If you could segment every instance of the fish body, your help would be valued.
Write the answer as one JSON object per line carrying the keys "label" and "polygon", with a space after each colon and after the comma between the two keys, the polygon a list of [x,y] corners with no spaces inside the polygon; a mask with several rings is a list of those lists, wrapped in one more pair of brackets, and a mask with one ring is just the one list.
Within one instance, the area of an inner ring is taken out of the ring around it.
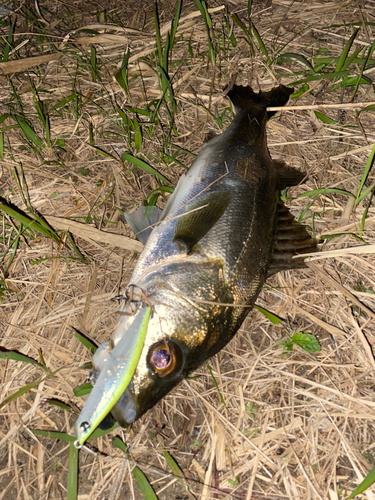
{"label": "fish body", "polygon": [[[236,116],[226,131],[205,143],[189,170],[182,176],[147,240],[130,280],[131,286],[138,291],[141,302],[151,304],[153,309],[143,347],[135,373],[126,391],[112,409],[112,415],[120,425],[125,426],[140,417],[191,372],[220,350],[232,339],[247,315],[250,305],[254,303],[268,275],[278,271],[303,265],[302,260],[290,260],[294,254],[315,250],[316,245],[304,228],[296,222],[279,200],[281,190],[302,180],[304,174],[272,160],[269,154],[266,141],[266,123],[271,114],[265,109],[269,106],[280,106],[286,103],[292,91],[282,85],[268,92],[254,93],[250,87],[235,86],[227,93],[236,110]],[[113,346],[123,338],[134,320],[134,316],[120,316],[113,338]],[[105,345],[94,357],[94,364],[100,373],[102,360],[111,346]],[[135,223],[132,228],[142,236],[143,229]]]}

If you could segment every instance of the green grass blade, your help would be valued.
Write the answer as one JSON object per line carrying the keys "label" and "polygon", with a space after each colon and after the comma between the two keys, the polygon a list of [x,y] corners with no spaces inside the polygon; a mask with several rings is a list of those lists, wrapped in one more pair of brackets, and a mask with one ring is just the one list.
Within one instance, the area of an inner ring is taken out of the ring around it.
{"label": "green grass blade", "polygon": [[130,52],[128,49],[127,51],[124,55],[121,67],[119,71],[115,74],[115,77],[120,86],[121,86],[127,95],[129,96],[128,77],[128,64],[130,56]]}
{"label": "green grass blade", "polygon": [[2,132],[0,132],[0,156],[1,160],[4,160],[4,133]]}
{"label": "green grass blade", "polygon": [[321,121],[326,124],[337,125],[341,125],[324,114],[318,111],[314,111],[315,116]]}
{"label": "green grass blade", "polygon": [[13,23],[9,26],[9,32],[6,41],[6,43],[2,59],[1,63],[2,62],[7,62],[9,57],[9,54],[12,48],[12,43],[14,31],[15,30],[16,18]]}
{"label": "green grass blade", "polygon": [[356,85],[358,81],[358,85],[373,85],[372,80],[363,74],[360,79],[359,81],[357,76],[349,76],[345,75],[342,77],[342,81],[335,85],[328,90],[333,91],[342,87],[351,87],[356,86]]}
{"label": "green grass blade", "polygon": [[75,396],[77,397],[81,397],[85,395],[90,394],[93,388],[94,387],[90,384],[92,383],[85,383],[75,387],[73,390]]}
{"label": "green grass blade", "polygon": [[44,143],[40,137],[36,134],[31,125],[25,118],[20,115],[12,115],[18,125],[27,139],[36,146],[41,148],[44,147]]}
{"label": "green grass blade", "polygon": [[360,111],[361,113],[365,111],[368,112],[375,112],[375,105],[371,105],[367,106]]}
{"label": "green grass blade", "polygon": [[212,21],[208,11],[207,6],[205,1],[202,1],[201,4],[202,5],[204,14],[203,14],[205,22],[207,27],[210,28],[212,27]]}
{"label": "green grass blade", "polygon": [[90,55],[91,73],[93,82],[96,82],[97,76],[97,65],[96,50],[94,46],[91,46]]}
{"label": "green grass blade", "polygon": [[21,223],[26,228],[32,229],[38,232],[44,236],[54,240],[58,244],[60,240],[56,234],[52,229],[47,226],[42,225],[36,220],[28,217],[15,210],[9,206],[5,204],[0,202],[0,209],[7,214],[7,215]]}
{"label": "green grass blade", "polygon": [[290,83],[288,83],[288,85],[293,86],[299,84],[308,83],[313,81],[317,81],[327,79],[334,79],[348,74],[348,70],[343,70],[345,71],[327,73],[311,76],[298,80],[296,80]]}
{"label": "green grass blade", "polygon": [[162,67],[167,75],[168,75],[168,64],[169,60],[170,44],[170,36],[169,31],[166,36],[166,40],[163,53],[162,63]]}
{"label": "green grass blade", "polygon": [[42,436],[69,442],[73,443],[77,438],[64,432],[52,431],[41,430],[31,429],[31,432],[36,435],[40,435]]}
{"label": "green grass blade", "polygon": [[182,471],[176,462],[173,458],[169,453],[168,451],[164,450],[163,452],[164,460],[165,458],[167,464],[171,470],[173,474],[177,479],[182,488],[186,491],[186,489],[183,478],[184,478],[184,475]]}
{"label": "green grass blade", "polygon": [[171,105],[173,112],[176,113],[177,111],[177,107],[176,102],[174,96],[173,89],[170,82],[168,75],[162,67],[157,67],[157,70],[161,77],[162,83],[163,93],[164,95],[168,95],[168,101]]}
{"label": "green grass blade", "polygon": [[22,113],[23,111],[24,106],[22,101],[17,90],[14,85],[12,81],[12,79],[8,78],[7,80],[9,85],[11,88],[14,99],[18,106],[20,112]]}
{"label": "green grass blade", "polygon": [[254,46],[251,37],[251,33],[247,30],[245,26],[237,15],[238,14],[232,14],[231,19],[232,17],[233,22],[238,25],[245,35],[245,39],[250,47],[251,48],[251,52],[254,53]]}
{"label": "green grass blade", "polygon": [[145,203],[148,205],[152,205],[151,200],[153,197],[161,195],[163,192],[172,194],[174,192],[174,188],[171,188],[167,186],[161,186],[151,192],[147,197],[144,202]]}
{"label": "green grass blade", "polygon": [[158,500],[158,498],[155,493],[152,487],[144,473],[142,472],[140,468],[136,466],[136,467],[133,468],[132,473],[136,481],[137,485],[143,496],[144,500]]}
{"label": "green grass blade", "polygon": [[[36,435],[39,435],[50,438],[73,443],[77,440],[76,436],[64,432],[54,431],[41,430],[35,429],[31,429],[31,432]],[[104,436],[104,435],[108,434],[118,427],[118,422],[111,427],[111,428],[106,430],[96,429],[88,439],[88,441],[94,440]]]}
{"label": "green grass blade", "polygon": [[290,96],[291,100],[292,99],[298,98],[304,94],[309,91],[310,88],[308,84],[306,84],[306,83],[302,85],[300,89],[291,95]]}
{"label": "green grass blade", "polygon": [[363,73],[366,68],[368,62],[371,57],[371,56],[375,49],[375,40],[374,40],[368,52],[365,60],[361,68],[360,73],[358,76],[355,86],[352,96],[352,98],[354,98],[358,90],[358,88],[362,79]]}
{"label": "green grass blade", "polygon": [[12,116],[8,113],[5,113],[1,115],[0,118],[0,124],[1,124],[10,116]]}
{"label": "green grass blade", "polygon": [[361,237],[362,237],[364,229],[368,211],[370,207],[372,198],[374,193],[374,186],[373,189],[371,191],[371,195],[370,199],[367,204],[365,208],[364,212],[361,219],[360,236]]}
{"label": "green grass blade", "polygon": [[[4,277],[8,276],[7,275],[11,265],[16,255],[17,250],[19,245],[20,240],[20,236],[18,234],[11,246],[12,248],[12,252],[7,265],[4,271]],[[9,247],[7,251],[8,251],[10,247]]]}
{"label": "green grass blade", "polygon": [[357,56],[363,49],[364,48],[360,47],[356,49],[355,49],[352,55],[346,59],[342,69],[345,69],[349,67],[353,62],[353,61],[358,60]]}
{"label": "green grass blade", "polygon": [[213,47],[212,42],[210,31],[211,25],[212,27],[212,22],[208,12],[207,7],[205,2],[201,0],[194,0],[200,12],[205,23],[207,35],[208,48],[209,58],[212,65],[215,66],[216,62],[216,55]]}
{"label": "green grass blade", "polygon": [[48,373],[50,372],[48,368],[43,364],[21,353],[14,351],[0,350],[0,359],[6,359],[28,363],[35,365],[41,368]]}
{"label": "green grass blade", "polygon": [[129,456],[129,453],[125,444],[119,437],[115,437],[112,442],[113,446],[114,446],[122,451],[128,456]]}
{"label": "green grass blade", "polygon": [[375,142],[371,152],[365,167],[364,173],[363,173],[359,188],[357,193],[355,205],[356,206],[358,205],[362,189],[365,183],[374,161],[375,153]]}
{"label": "green grass blade", "polygon": [[[352,45],[359,31],[359,28],[357,28],[347,42],[338,60],[336,67],[336,72],[340,72],[343,68],[349,52]],[[335,81],[339,80],[337,76],[334,80]]]}
{"label": "green grass blade", "polygon": [[139,152],[142,147],[142,130],[138,121],[136,117],[135,116],[133,120],[134,130],[134,146],[137,152]]}
{"label": "green grass blade", "polygon": [[101,155],[105,157],[109,158],[115,161],[118,161],[118,158],[114,156],[102,149],[96,146],[92,146],[95,151],[96,151]]}
{"label": "green grass blade", "polygon": [[217,65],[216,64],[216,55],[214,49],[209,31],[209,29],[207,26],[207,32],[208,48],[209,58],[212,65],[213,66]]}
{"label": "green grass blade", "polygon": [[49,118],[50,117],[46,116],[45,127],[45,133],[46,141],[48,149],[51,149],[51,140],[50,127],[50,123]]}
{"label": "green grass blade", "polygon": [[132,155],[128,153],[123,153],[121,157],[121,161],[126,161],[132,163],[132,164],[157,178],[159,180],[166,183],[171,184],[171,182],[161,174],[156,171],[156,170],[143,160]]}
{"label": "green grass blade", "polygon": [[176,33],[177,33],[178,25],[181,13],[182,5],[182,0],[178,0],[175,16],[171,24],[170,39],[170,48],[172,49],[174,44]]}
{"label": "green grass blade", "polygon": [[31,84],[31,88],[33,96],[33,100],[35,108],[36,108],[39,119],[45,132],[47,146],[50,150],[51,143],[50,142],[50,133],[49,118],[45,111],[43,103],[40,100],[37,92],[35,88],[34,84]]}
{"label": "green grass blade", "polygon": [[150,112],[148,109],[144,109],[131,106],[127,105],[125,105],[124,108],[128,111],[135,114],[149,117],[150,116]]}
{"label": "green grass blade", "polygon": [[311,63],[302,55],[293,53],[284,53],[279,55],[277,59],[277,63],[279,64],[285,61],[291,60],[295,60],[301,63],[306,66],[310,70],[314,72],[315,72],[313,67]]}
{"label": "green grass blade", "polygon": [[9,396],[0,403],[0,409],[2,408],[22,395],[26,393],[32,389],[38,386],[39,384],[52,377],[61,370],[62,370],[62,367],[52,372],[51,372],[43,378],[30,383],[16,391],[16,392]]}
{"label": "green grass blade", "polygon": [[59,101],[54,105],[49,109],[51,110],[56,110],[61,107],[76,99],[78,94],[74,93],[64,98]]}
{"label": "green grass blade", "polygon": [[154,6],[154,10],[153,12],[154,16],[155,34],[157,50],[158,60],[160,66],[162,66],[162,47],[160,29],[160,25],[158,11],[157,1],[155,1]]}
{"label": "green grass blade", "polygon": [[222,403],[227,410],[228,410],[224,399],[222,395],[219,387],[217,383],[211,368],[209,364],[207,362],[207,368],[210,374],[216,389],[219,395],[219,397]]}
{"label": "green grass blade", "polygon": [[109,429],[103,430],[99,428],[96,429],[93,433],[88,439],[88,441],[92,440],[97,439],[106,435],[110,433],[118,427],[119,427],[119,424],[117,422]]}
{"label": "green grass blade", "polygon": [[354,238],[356,240],[366,245],[370,244],[364,240],[364,239],[353,233],[349,232],[345,232],[345,233],[324,234],[321,235],[321,239],[324,240],[328,241],[333,239],[336,238],[344,236],[350,236]]}
{"label": "green grass blade", "polygon": [[201,0],[194,0],[202,16],[206,23],[205,16],[205,12],[203,7],[202,2]]}
{"label": "green grass blade", "polygon": [[40,121],[43,127],[45,127],[46,118],[44,113],[43,106],[38,97],[38,95],[34,85],[31,82],[31,89],[33,96],[33,102],[37,112]]}
{"label": "green grass blade", "polygon": [[270,320],[272,323],[276,325],[280,324],[283,320],[283,319],[279,317],[267,310],[257,305],[252,306],[256,309]]}
{"label": "green grass blade", "polygon": [[346,500],[350,500],[354,498],[361,493],[368,489],[375,481],[375,467],[374,467],[365,478],[349,496]]}
{"label": "green grass blade", "polygon": [[326,115],[318,111],[314,111],[315,116],[321,121],[326,124],[337,126],[339,126],[343,128],[352,128],[353,126],[348,125],[344,125],[330,118]]}
{"label": "green grass blade", "polygon": [[[153,489],[144,473],[143,473],[139,467],[135,466],[132,471],[132,473],[136,481],[137,485],[141,492],[143,496],[144,500],[158,500],[158,499]],[[129,457],[129,453],[125,444],[118,436],[112,442],[113,445],[122,451],[123,451],[126,456]]]}
{"label": "green grass blade", "polygon": [[252,4],[252,0],[248,0],[247,7],[247,14],[249,20],[251,17]]}
{"label": "green grass blade", "polygon": [[79,450],[75,447],[74,442],[69,444],[69,455],[68,470],[67,493],[67,500],[77,500],[78,496],[78,466]]}
{"label": "green grass blade", "polygon": [[33,229],[44,236],[53,240],[58,244],[60,240],[59,237],[54,233],[52,229],[44,227],[37,221],[18,212],[9,206],[4,204],[0,202],[0,209],[8,215],[19,222],[28,229]]}
{"label": "green grass blade", "polygon": [[93,366],[92,362],[89,362],[85,363],[83,365],[79,366],[79,369],[86,370],[90,370],[94,367]]}
{"label": "green grass blade", "polygon": [[52,399],[49,399],[45,400],[45,402],[51,405],[56,406],[65,410],[71,413],[78,413],[77,411],[67,404],[59,400],[50,398]]}
{"label": "green grass blade", "polygon": [[335,193],[342,194],[353,197],[355,197],[352,193],[341,189],[333,188],[319,188],[321,189],[312,190],[301,194],[296,197],[300,198],[307,197],[318,195],[323,195]]}
{"label": "green grass blade", "polygon": [[74,336],[89,350],[90,350],[93,355],[96,351],[97,350],[97,346],[90,340],[86,337],[82,335],[79,331],[75,329],[75,331]]}
{"label": "green grass blade", "polygon": [[358,198],[358,202],[359,204],[362,200],[363,199],[371,193],[371,191],[375,188],[375,184],[372,184],[372,185],[368,187],[362,192]]}
{"label": "green grass blade", "polygon": [[268,54],[267,50],[259,33],[257,29],[253,23],[251,23],[252,32],[254,33],[255,38],[256,38],[260,49],[266,58],[267,64],[271,64],[271,60]]}

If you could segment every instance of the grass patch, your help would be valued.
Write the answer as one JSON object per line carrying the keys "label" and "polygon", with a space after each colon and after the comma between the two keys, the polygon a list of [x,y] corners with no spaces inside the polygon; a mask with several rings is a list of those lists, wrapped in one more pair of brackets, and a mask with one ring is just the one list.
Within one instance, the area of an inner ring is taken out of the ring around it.
{"label": "grass patch", "polygon": [[[149,10],[132,3],[98,12],[69,2],[57,5],[22,6],[12,15],[0,18],[0,49],[3,107],[0,117],[1,204],[0,305],[4,320],[0,355],[2,440],[9,469],[3,474],[7,494],[16,497],[23,487],[29,496],[50,496],[110,495],[111,473],[124,458],[125,444],[119,452],[101,430],[87,446],[98,447],[106,458],[86,456],[77,477],[78,452],[69,429],[90,388],[79,366],[90,367],[91,352],[109,337],[116,323],[116,308],[109,298],[121,294],[134,266],[134,252],[80,234],[57,230],[46,220],[50,215],[107,232],[134,238],[122,220],[122,212],[143,204],[164,206],[182,173],[190,166],[207,132],[221,133],[233,118],[233,109],[223,98],[223,88],[236,74],[237,82],[268,90],[278,82],[296,87],[291,106],[373,102],[374,28],[367,6],[362,6],[363,21],[357,20],[358,5],[350,2],[333,11],[327,3],[318,14],[312,5],[276,3],[262,12],[258,3],[245,1],[227,10],[203,1],[177,2],[172,12],[166,1]],[[151,469],[132,468],[132,476],[144,498],[176,498],[180,495],[245,497],[289,495],[291,491],[302,497],[312,484],[322,498],[348,497],[365,476],[367,488],[372,481],[371,464],[358,459],[358,449],[365,454],[373,442],[373,360],[370,347],[375,343],[371,318],[357,313],[343,290],[334,288],[335,280],[372,310],[375,278],[371,254],[343,255],[323,261],[332,284],[323,283],[309,270],[278,273],[261,292],[258,309],[262,314],[251,313],[235,339],[211,363],[216,376],[208,377],[204,366],[128,431],[130,456]],[[309,174],[303,184],[290,190],[284,199],[295,216],[308,224],[329,250],[359,245],[374,246],[373,220],[374,104],[370,104],[359,113],[353,108],[286,111],[274,118],[267,128],[271,155]],[[293,332],[313,332],[282,340],[290,350],[282,357],[279,325],[282,317]],[[59,59],[33,66],[31,57],[58,53]],[[125,499],[132,496],[128,472],[120,493]],[[23,460],[21,448],[32,458],[34,466],[17,466]],[[9,62],[21,64],[19,72],[10,71]],[[26,433],[37,427],[32,441]],[[56,478],[56,463],[63,464]]]}

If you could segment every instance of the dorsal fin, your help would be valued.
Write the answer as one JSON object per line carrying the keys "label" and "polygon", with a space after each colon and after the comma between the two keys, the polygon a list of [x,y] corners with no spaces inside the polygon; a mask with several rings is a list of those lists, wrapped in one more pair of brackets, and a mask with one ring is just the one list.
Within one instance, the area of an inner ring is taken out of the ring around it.
{"label": "dorsal fin", "polygon": [[273,163],[278,176],[278,186],[281,191],[285,188],[298,185],[306,176],[306,174],[286,165],[283,161],[279,160],[273,160]]}
{"label": "dorsal fin", "polygon": [[317,243],[306,230],[306,227],[297,222],[287,208],[280,202],[277,214],[277,227],[276,231],[273,256],[268,269],[268,277],[282,270],[301,268],[305,267],[303,258],[291,258],[299,254],[317,252]]}

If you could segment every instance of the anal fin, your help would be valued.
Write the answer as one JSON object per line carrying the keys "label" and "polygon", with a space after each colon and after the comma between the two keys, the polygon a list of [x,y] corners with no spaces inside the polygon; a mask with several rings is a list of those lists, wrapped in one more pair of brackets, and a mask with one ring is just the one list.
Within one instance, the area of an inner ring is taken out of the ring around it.
{"label": "anal fin", "polygon": [[276,231],[273,256],[269,266],[268,276],[272,275],[280,271],[305,267],[304,258],[292,258],[300,254],[317,252],[317,243],[308,232],[306,227],[297,222],[287,208],[281,203],[278,208],[277,219],[277,227]]}

